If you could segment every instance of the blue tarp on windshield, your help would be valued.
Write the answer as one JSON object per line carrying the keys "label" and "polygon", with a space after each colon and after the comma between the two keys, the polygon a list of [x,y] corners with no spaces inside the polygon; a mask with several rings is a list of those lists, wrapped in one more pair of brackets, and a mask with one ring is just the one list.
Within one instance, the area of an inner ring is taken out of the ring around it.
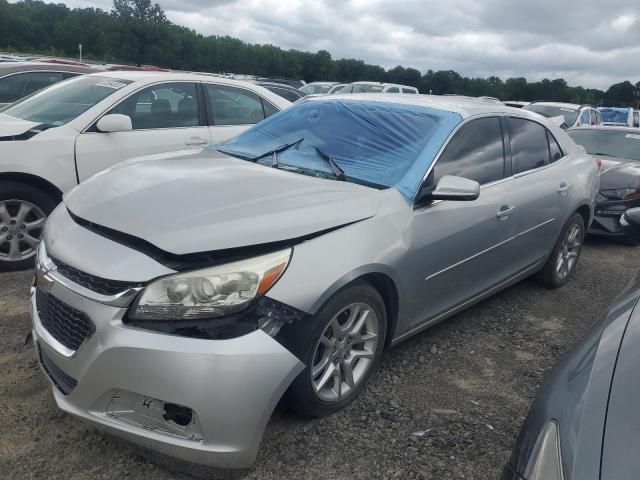
{"label": "blue tarp on windshield", "polygon": [[[249,158],[254,158],[279,146],[305,139],[298,144],[278,154],[279,164],[330,173],[332,169],[320,156],[314,147],[319,148],[334,159],[350,180],[396,188],[411,201],[415,196],[423,177],[445,139],[463,119],[458,113],[420,106],[358,99],[324,99],[303,101],[267,119],[241,134],[216,146],[220,151]],[[264,162],[272,161],[269,156]]]}
{"label": "blue tarp on windshield", "polygon": [[602,115],[603,122],[610,123],[616,123],[627,124],[630,111],[630,108],[623,108],[612,107],[608,108],[599,108]]}

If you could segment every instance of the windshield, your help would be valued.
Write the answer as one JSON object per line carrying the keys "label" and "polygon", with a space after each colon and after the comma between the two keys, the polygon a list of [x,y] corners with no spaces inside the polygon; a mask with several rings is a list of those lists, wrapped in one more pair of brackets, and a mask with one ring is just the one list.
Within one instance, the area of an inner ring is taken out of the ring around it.
{"label": "windshield", "polygon": [[602,115],[602,119],[604,123],[614,123],[626,125],[628,124],[629,109],[619,108],[599,108]]}
{"label": "windshield", "polygon": [[2,113],[23,120],[55,126],[64,125],[132,81],[92,76],[83,76],[74,79],[56,84],[5,109]]}
{"label": "windshield", "polygon": [[524,110],[532,111],[549,118],[564,116],[564,124],[568,127],[574,124],[578,114],[579,110],[566,107],[553,106],[536,104],[531,104],[523,107]]}
{"label": "windshield", "polygon": [[569,135],[577,144],[582,145],[589,154],[598,154],[632,160],[640,160],[640,134],[630,133],[626,130],[618,130],[575,129],[567,132]]}
{"label": "windshield", "polygon": [[[326,159],[322,159],[318,149],[333,160],[344,172],[345,180],[372,186],[387,187],[395,186],[408,197],[412,198],[433,157],[450,132],[462,120],[459,114],[420,106],[371,101],[337,99],[326,99],[301,102],[269,118],[234,138],[215,146],[219,151],[249,160],[254,159],[283,145],[296,144],[278,153],[278,165],[293,167],[312,174],[319,172],[333,176],[332,170]],[[258,161],[271,165],[273,159],[268,156]]]}
{"label": "windshield", "polygon": [[309,84],[302,87],[299,89],[304,92],[306,94],[323,94],[327,93],[330,89],[332,85],[317,85]]}

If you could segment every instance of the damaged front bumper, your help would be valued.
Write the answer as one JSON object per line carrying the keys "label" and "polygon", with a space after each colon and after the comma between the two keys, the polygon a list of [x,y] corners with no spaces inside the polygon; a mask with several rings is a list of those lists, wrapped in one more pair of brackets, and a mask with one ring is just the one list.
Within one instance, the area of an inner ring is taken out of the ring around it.
{"label": "damaged front bumper", "polygon": [[[123,323],[127,308],[97,302],[79,293],[70,282],[56,281],[54,272],[45,274],[31,293],[33,336],[41,365],[53,385],[54,398],[61,409],[88,422],[102,430],[143,446],[185,461],[223,468],[246,468],[254,462],[265,426],[275,406],[288,386],[305,367],[296,357],[264,331],[259,329],[240,337],[222,340],[199,339],[148,331]],[[68,337],[62,332],[58,328],[67,328]]]}
{"label": "damaged front bumper", "polygon": [[640,201],[636,200],[628,201],[617,201],[613,200],[601,201],[597,202],[593,221],[588,231],[589,234],[613,237],[621,237],[625,235],[620,223],[620,219],[622,215],[627,209],[640,206]]}

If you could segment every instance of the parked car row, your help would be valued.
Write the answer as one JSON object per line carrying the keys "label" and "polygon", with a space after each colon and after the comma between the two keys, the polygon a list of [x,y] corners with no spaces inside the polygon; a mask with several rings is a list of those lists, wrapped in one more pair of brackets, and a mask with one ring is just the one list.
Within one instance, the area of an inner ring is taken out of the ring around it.
{"label": "parked car row", "polygon": [[299,89],[307,95],[313,94],[364,93],[385,93],[408,94],[419,94],[417,88],[411,86],[389,83],[373,82],[362,81],[346,84],[335,82],[312,82]]}

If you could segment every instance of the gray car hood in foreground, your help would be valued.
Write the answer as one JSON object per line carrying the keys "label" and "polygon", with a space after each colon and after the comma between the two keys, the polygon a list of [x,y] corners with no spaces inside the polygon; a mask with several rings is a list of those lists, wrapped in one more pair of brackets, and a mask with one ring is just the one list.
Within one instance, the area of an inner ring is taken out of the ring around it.
{"label": "gray car hood in foreground", "polygon": [[80,185],[65,197],[65,203],[72,214],[92,223],[140,238],[167,252],[179,255],[262,244],[299,238],[368,218],[376,214],[381,191],[359,185],[297,174],[225,156],[210,149],[192,154],[166,155],[162,158],[143,158],[127,162],[95,176]]}

